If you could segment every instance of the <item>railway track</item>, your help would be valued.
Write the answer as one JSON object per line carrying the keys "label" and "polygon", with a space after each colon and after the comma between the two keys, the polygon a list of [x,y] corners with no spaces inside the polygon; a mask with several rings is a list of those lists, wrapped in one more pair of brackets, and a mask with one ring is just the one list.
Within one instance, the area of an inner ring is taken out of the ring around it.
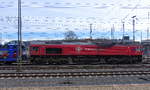
{"label": "railway track", "polygon": [[[150,64],[132,64],[128,65],[24,65],[20,67],[19,68],[23,71],[21,72],[17,72],[18,66],[14,65],[8,66],[0,66],[0,79],[11,78],[44,78],[51,77],[49,78],[58,77],[84,77],[101,76],[116,76],[121,75],[119,76],[128,75],[150,75],[150,69],[149,71],[150,65]],[[69,69],[71,70],[68,70]],[[81,70],[78,70],[79,69]]]}
{"label": "railway track", "polygon": [[91,77],[106,76],[116,76],[120,75],[121,76],[126,75],[130,76],[131,75],[135,75],[133,76],[138,75],[150,75],[150,71],[107,71],[103,72],[52,72],[36,73],[1,73],[0,75],[0,79],[9,78],[49,78],[47,77],[52,78],[56,77],[59,78],[65,77],[63,78],[68,77]]}
{"label": "railway track", "polygon": [[108,65],[104,64],[106,65],[23,65],[20,67],[19,67],[16,65],[9,65],[5,66],[7,65],[3,66],[0,66],[0,70],[15,70],[19,68],[23,70],[51,70],[66,69],[116,69],[120,68],[124,69],[135,68],[150,68],[150,64],[131,64],[121,65],[123,64],[117,65]]}

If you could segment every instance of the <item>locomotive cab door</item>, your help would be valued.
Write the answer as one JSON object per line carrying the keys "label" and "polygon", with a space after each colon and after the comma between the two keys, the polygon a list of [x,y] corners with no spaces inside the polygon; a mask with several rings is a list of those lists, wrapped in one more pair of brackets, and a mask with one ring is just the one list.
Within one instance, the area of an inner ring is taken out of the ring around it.
{"label": "locomotive cab door", "polygon": [[150,44],[145,44],[144,46],[143,44],[143,49],[142,62],[145,63],[150,63]]}

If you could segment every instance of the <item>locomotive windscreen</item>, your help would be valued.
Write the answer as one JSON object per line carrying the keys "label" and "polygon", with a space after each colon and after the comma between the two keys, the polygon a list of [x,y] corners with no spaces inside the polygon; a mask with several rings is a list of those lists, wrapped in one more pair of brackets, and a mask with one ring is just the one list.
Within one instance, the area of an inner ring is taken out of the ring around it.
{"label": "locomotive windscreen", "polygon": [[34,51],[38,51],[39,49],[39,47],[32,47],[33,52]]}
{"label": "locomotive windscreen", "polygon": [[60,48],[46,48],[46,54],[61,54],[62,53],[62,49]]}

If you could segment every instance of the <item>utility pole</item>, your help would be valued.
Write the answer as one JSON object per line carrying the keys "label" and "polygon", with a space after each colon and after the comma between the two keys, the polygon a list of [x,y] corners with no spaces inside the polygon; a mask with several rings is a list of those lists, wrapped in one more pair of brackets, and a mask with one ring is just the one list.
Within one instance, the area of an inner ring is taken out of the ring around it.
{"label": "utility pole", "polygon": [[142,30],[141,32],[141,43],[142,41],[143,35],[142,34]]}
{"label": "utility pole", "polygon": [[123,30],[122,39],[123,43],[124,42],[124,38],[125,28],[125,24],[124,26],[125,22],[123,20],[122,22],[122,32]]}
{"label": "utility pole", "polygon": [[148,13],[148,22],[147,33],[147,41],[149,38],[149,11]]}
{"label": "utility pole", "polygon": [[132,23],[133,21],[133,42],[135,42],[135,17],[137,16],[133,16],[132,19],[133,19]]}
{"label": "utility pole", "polygon": [[114,39],[114,30],[115,32],[114,23],[113,26],[111,28],[111,39]]}
{"label": "utility pole", "polygon": [[125,28],[125,24],[124,26],[125,22],[123,21],[122,23],[123,27],[122,25],[123,34],[123,38],[124,38]]}
{"label": "utility pole", "polygon": [[21,13],[21,0],[18,0],[18,49],[17,47],[18,53],[17,52],[18,58],[17,56],[18,65],[17,63],[18,67],[17,71],[20,72],[21,72],[21,68],[22,64],[21,65],[22,61],[22,26]]}
{"label": "utility pole", "polygon": [[147,27],[147,41],[149,38],[149,27]]}
{"label": "utility pole", "polygon": [[7,32],[4,32],[4,36],[6,43],[7,41]]}
{"label": "utility pole", "polygon": [[90,24],[90,39],[92,39],[92,24]]}
{"label": "utility pole", "polygon": [[3,33],[1,31],[0,33],[0,44],[2,44],[3,40],[3,35],[2,37]]}

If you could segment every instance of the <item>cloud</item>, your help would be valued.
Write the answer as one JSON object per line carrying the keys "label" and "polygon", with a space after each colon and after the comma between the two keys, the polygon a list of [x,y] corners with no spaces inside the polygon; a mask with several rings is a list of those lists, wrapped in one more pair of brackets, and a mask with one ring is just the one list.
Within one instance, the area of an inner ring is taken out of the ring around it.
{"label": "cloud", "polygon": [[[135,15],[137,16],[138,20],[136,20],[136,30],[146,32],[145,30],[147,29],[148,25],[148,20],[149,4],[150,4],[148,0],[143,0],[139,1],[135,0],[98,0],[66,0],[31,0],[33,1],[27,0],[22,0],[22,26],[23,24],[22,30],[25,34],[24,38],[28,39],[30,38],[26,38],[26,36],[30,36],[35,39],[46,38],[44,35],[48,35],[50,39],[64,38],[63,37],[63,33],[68,30],[71,30],[78,34],[78,36],[83,37],[81,38],[88,37],[89,33],[89,24],[93,23],[93,37],[105,37],[110,38],[110,30],[113,24],[114,24],[116,33],[117,34],[116,38],[120,38],[122,37],[118,35],[122,32],[122,20],[124,20],[125,24],[126,33],[128,33],[128,35],[132,36],[132,19],[131,17]],[[0,13],[0,30],[3,32],[7,32],[10,38],[17,38],[15,32],[17,32],[17,1],[7,0],[1,0],[0,3],[0,11],[4,13]],[[42,34],[43,32],[48,34]],[[32,31],[33,34],[29,33]],[[137,39],[139,36],[138,34]],[[147,33],[142,33],[145,34]]]}

